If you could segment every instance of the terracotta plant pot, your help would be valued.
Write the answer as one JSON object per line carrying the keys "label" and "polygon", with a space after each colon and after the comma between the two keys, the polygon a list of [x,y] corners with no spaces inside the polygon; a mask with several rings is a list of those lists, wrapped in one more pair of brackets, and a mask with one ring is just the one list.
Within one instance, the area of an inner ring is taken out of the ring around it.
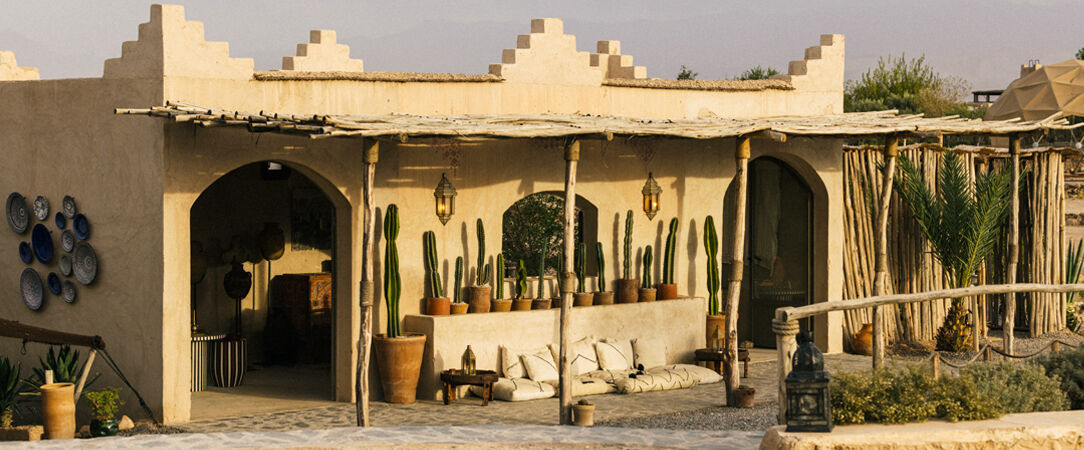
{"label": "terracotta plant pot", "polygon": [[450,308],[452,316],[453,315],[466,314],[470,305],[467,303],[451,303]]}
{"label": "terracotta plant pot", "polygon": [[450,306],[451,300],[448,298],[426,298],[426,315],[448,315],[450,312]]}
{"label": "terracotta plant pot", "polygon": [[75,435],[74,383],[54,383],[41,386],[42,417],[44,428],[44,439],[72,439]]}
{"label": "terracotta plant pot", "polygon": [[526,311],[531,309],[532,301],[531,299],[513,299],[513,304],[512,311]]}
{"label": "terracotta plant pot", "polygon": [[469,286],[469,292],[468,301],[471,313],[486,313],[490,311],[491,304],[490,297],[490,286]]}
{"label": "terracotta plant pot", "polygon": [[426,338],[425,334],[415,333],[407,333],[402,336],[394,338],[388,338],[382,334],[374,336],[375,352],[385,401],[391,403],[411,403],[415,402]]}
{"label": "terracotta plant pot", "polygon": [[551,297],[551,303],[550,301],[551,308],[556,309],[560,309],[561,307],[561,303],[562,299],[559,295],[555,297]]}
{"label": "terracotta plant pot", "polygon": [[726,335],[726,316],[722,314],[717,315],[706,315],[706,348],[713,348],[712,338],[717,327],[719,330],[719,334],[725,341]]}
{"label": "terracotta plant pot", "polygon": [[853,335],[852,346],[854,353],[861,355],[872,356],[872,323],[864,323],[862,329],[857,333]]}
{"label": "terracotta plant pot", "polygon": [[656,286],[657,290],[657,300],[669,300],[678,298],[677,288],[677,284],[665,284],[661,283]]}
{"label": "terracotta plant pot", "polygon": [[740,408],[752,408],[754,405],[755,388],[740,388],[734,391],[735,405],[733,406]]}
{"label": "terracotta plant pot", "polygon": [[574,301],[573,306],[590,306],[594,304],[594,293],[574,293]]}
{"label": "terracotta plant pot", "polygon": [[544,299],[536,299],[532,300],[531,307],[530,309],[535,310],[539,310],[550,309],[551,299],[546,298]]}
{"label": "terracotta plant pot", "polygon": [[638,292],[640,283],[638,279],[618,279],[616,282],[616,303],[637,303],[639,296]]}
{"label": "terracotta plant pot", "polygon": [[641,288],[638,292],[638,302],[652,302],[656,300],[656,289],[652,288]]}
{"label": "terracotta plant pot", "polygon": [[593,416],[595,409],[595,405],[587,405],[573,404],[573,415],[575,425],[579,426],[588,427],[593,426],[594,423]]}
{"label": "terracotta plant pot", "polygon": [[491,306],[491,312],[507,312],[511,310],[513,301],[510,299],[493,299]]}
{"label": "terracotta plant pot", "polygon": [[594,305],[610,305],[614,303],[614,293],[609,291],[605,292],[594,292]]}

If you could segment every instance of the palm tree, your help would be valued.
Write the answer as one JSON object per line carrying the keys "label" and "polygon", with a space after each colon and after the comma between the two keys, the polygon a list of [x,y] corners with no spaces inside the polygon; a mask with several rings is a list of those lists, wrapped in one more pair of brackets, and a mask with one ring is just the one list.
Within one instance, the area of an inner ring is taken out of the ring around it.
{"label": "palm tree", "polygon": [[[920,169],[904,156],[899,159],[900,177],[896,179],[896,188],[931,244],[933,254],[943,267],[952,288],[967,287],[985,259],[994,249],[1000,227],[1008,214],[1011,176],[1008,165],[984,174],[978,174],[973,188],[964,169],[962,159],[957,152],[946,151],[938,171],[938,191],[936,195],[931,192]],[[970,340],[973,329],[969,312],[965,310],[962,298],[952,299],[952,305],[937,335],[937,350],[961,352]]]}

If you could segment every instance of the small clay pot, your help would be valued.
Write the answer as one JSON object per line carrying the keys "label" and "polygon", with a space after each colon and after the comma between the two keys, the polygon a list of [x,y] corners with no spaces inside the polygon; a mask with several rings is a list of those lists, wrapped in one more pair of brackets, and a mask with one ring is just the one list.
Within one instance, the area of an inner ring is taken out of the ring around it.
{"label": "small clay pot", "polygon": [[101,437],[116,436],[119,430],[118,423],[113,417],[105,420],[94,419],[90,422],[89,429],[91,437]]}
{"label": "small clay pot", "polygon": [[594,425],[593,416],[595,409],[595,405],[587,405],[573,404],[573,417],[575,425],[580,426],[589,427]]}
{"label": "small clay pot", "polygon": [[450,306],[452,316],[453,315],[466,314],[470,305],[467,303],[452,303]]}
{"label": "small clay pot", "polygon": [[640,283],[638,279],[618,279],[616,282],[616,303],[637,303],[639,295],[638,292]]}
{"label": "small clay pot", "polygon": [[531,301],[531,308],[529,309],[535,310],[539,310],[550,309],[551,299],[546,298],[544,299],[535,299]]}
{"label": "small clay pot", "polygon": [[641,288],[638,292],[638,302],[654,302],[656,299],[657,290],[653,288]]}
{"label": "small clay pot", "polygon": [[864,323],[862,329],[857,333],[853,335],[852,346],[855,353],[861,355],[872,356],[872,323]]}
{"label": "small clay pot", "polygon": [[614,303],[614,293],[609,291],[605,292],[594,292],[594,305],[610,305]]}
{"label": "small clay pot", "polygon": [[560,309],[561,307],[561,303],[562,299],[559,295],[555,297],[551,297],[551,308],[556,309]]}
{"label": "small clay pot", "polygon": [[657,300],[669,300],[678,298],[677,288],[677,284],[669,284],[661,283],[656,286],[657,290]]}
{"label": "small clay pot", "polygon": [[514,311],[526,311],[531,309],[532,303],[532,299],[514,299],[512,309]]}
{"label": "small clay pot", "polygon": [[490,301],[490,286],[469,286],[469,292],[468,301],[471,313],[486,313],[490,311],[491,302]]}
{"label": "small clay pot", "polygon": [[426,315],[448,315],[450,312],[450,306],[451,300],[448,298],[426,298]]}
{"label": "small clay pot", "polygon": [[574,293],[574,301],[573,305],[578,307],[583,306],[590,306],[594,304],[594,293]]}
{"label": "small clay pot", "polygon": [[494,299],[491,303],[491,312],[506,312],[511,311],[513,300],[511,299]]}
{"label": "small clay pot", "polygon": [[754,398],[756,390],[755,388],[740,388],[733,392],[735,403],[734,407],[743,408],[752,408],[754,405]]}

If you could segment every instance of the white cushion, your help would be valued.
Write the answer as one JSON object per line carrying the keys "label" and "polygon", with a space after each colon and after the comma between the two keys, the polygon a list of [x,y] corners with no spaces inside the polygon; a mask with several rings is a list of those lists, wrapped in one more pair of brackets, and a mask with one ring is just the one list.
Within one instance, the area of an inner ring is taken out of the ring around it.
{"label": "white cushion", "polygon": [[570,363],[571,372],[572,376],[576,376],[599,369],[598,357],[595,350],[594,338],[590,337],[586,337],[572,343],[569,347],[569,352],[568,356]]}
{"label": "white cushion", "polygon": [[533,353],[527,353],[520,355],[528,376],[532,380],[542,382],[557,380],[559,376],[557,365],[550,350],[546,348]]}
{"label": "white cushion", "polygon": [[666,365],[666,353],[663,341],[651,338],[640,338],[633,341],[633,350],[635,367],[643,366],[645,370]]}
{"label": "white cushion", "polygon": [[[510,401],[522,401],[549,398],[554,396],[556,391],[552,385],[523,378],[510,379],[501,377],[492,387],[493,398],[497,400]],[[482,397],[482,386],[470,386],[470,392],[476,396]]]}
{"label": "white cushion", "polygon": [[665,390],[690,388],[698,384],[698,379],[687,372],[675,371],[670,371],[659,368],[642,374],[637,374],[635,378],[630,377],[618,382],[616,386],[617,391],[624,394],[637,393]]}
{"label": "white cushion", "polygon": [[648,371],[653,373],[660,369],[675,372],[683,372],[698,379],[698,384],[702,385],[715,383],[721,381],[723,377],[714,370],[700,366],[688,364],[675,364],[671,365],[667,365]]}
{"label": "white cushion", "polygon": [[602,380],[612,384],[628,377],[629,374],[636,373],[636,371],[631,369],[617,370],[612,370],[600,369],[600,370],[589,372],[581,376],[584,377],[589,377]]}
{"label": "white cushion", "polygon": [[631,340],[620,340],[604,339],[596,344],[596,348],[598,356],[600,368],[606,370],[626,370],[632,368],[634,363]]}
{"label": "white cushion", "polygon": [[548,346],[531,349],[514,349],[504,346],[499,347],[501,363],[501,376],[512,379],[519,378],[526,378],[527,374],[524,367],[520,356],[525,353],[537,353],[543,350],[550,350]]}
{"label": "white cushion", "polygon": [[572,397],[577,397],[615,392],[617,388],[612,384],[608,383],[604,380],[586,376],[580,376],[573,379],[571,386]]}

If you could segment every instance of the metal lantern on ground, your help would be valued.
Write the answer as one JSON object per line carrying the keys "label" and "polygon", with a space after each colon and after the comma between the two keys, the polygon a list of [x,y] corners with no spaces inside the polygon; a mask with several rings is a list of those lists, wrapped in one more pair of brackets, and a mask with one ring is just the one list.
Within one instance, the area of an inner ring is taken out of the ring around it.
{"label": "metal lantern on ground", "polygon": [[653,177],[652,173],[649,172],[649,176],[642,190],[643,198],[643,210],[649,219],[653,219],[658,211],[659,209],[659,197],[662,191],[662,190]]}
{"label": "metal lantern on ground", "polygon": [[823,356],[819,349],[814,345],[811,333],[802,331],[797,337],[798,347],[792,358],[792,370],[785,379],[786,393],[786,432],[830,432],[833,428],[829,389],[830,375],[824,369]]}
{"label": "metal lantern on ground", "polygon": [[455,206],[454,201],[457,194],[456,189],[442,172],[442,177],[434,192],[436,213],[442,224],[446,224],[455,211]]}

